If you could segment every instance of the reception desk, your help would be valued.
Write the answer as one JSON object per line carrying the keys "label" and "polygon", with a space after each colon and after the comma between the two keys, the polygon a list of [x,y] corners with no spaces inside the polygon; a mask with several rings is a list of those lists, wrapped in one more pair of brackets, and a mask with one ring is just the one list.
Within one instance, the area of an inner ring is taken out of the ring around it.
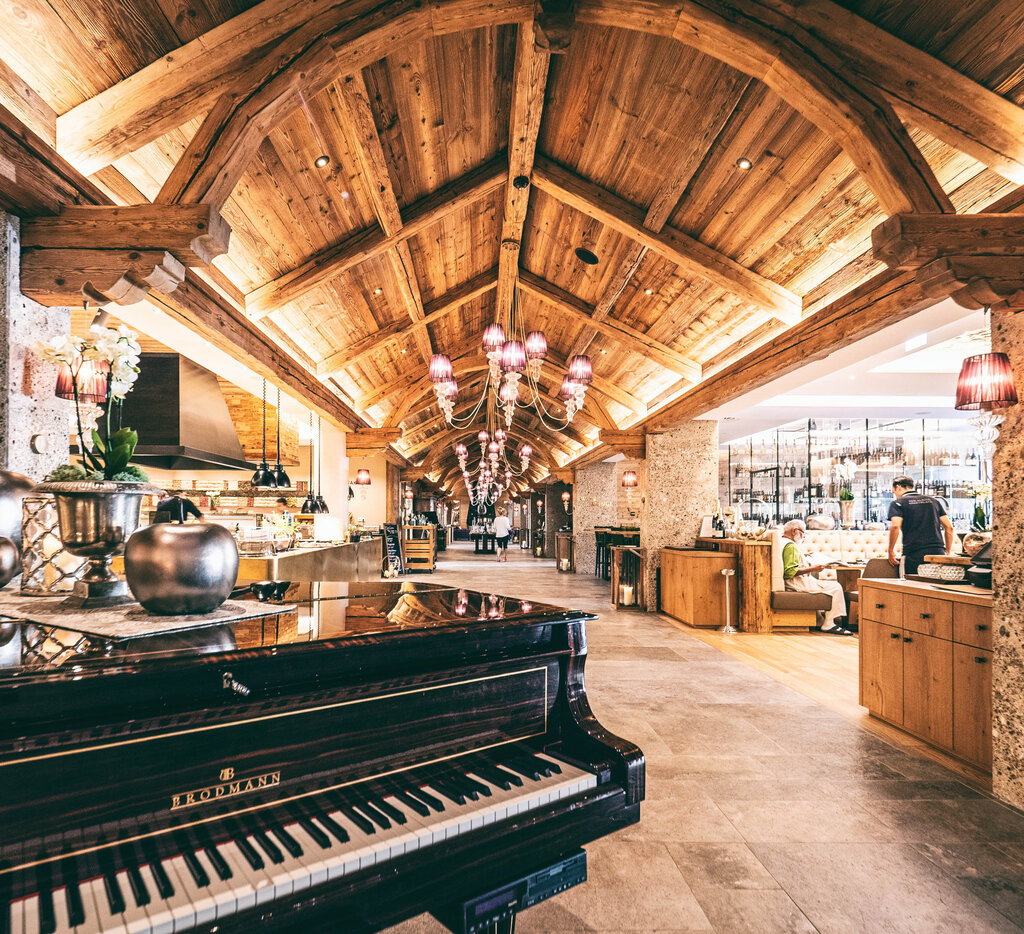
{"label": "reception desk", "polygon": [[[707,550],[697,550],[668,547],[661,551],[661,575],[660,586],[661,612],[694,627],[718,628],[726,623],[725,603],[726,579],[723,570],[736,571],[737,559],[735,555]],[[734,574],[729,580],[729,621],[737,627],[738,598],[737,578]]]}

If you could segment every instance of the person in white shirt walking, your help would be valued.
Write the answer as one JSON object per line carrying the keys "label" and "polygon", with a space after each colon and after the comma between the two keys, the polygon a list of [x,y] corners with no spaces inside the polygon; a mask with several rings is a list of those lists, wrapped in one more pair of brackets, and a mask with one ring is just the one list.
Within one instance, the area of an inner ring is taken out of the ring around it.
{"label": "person in white shirt walking", "polygon": [[507,552],[510,530],[510,523],[508,518],[504,509],[500,509],[493,523],[493,531],[496,540],[497,554],[497,561],[507,561]]}

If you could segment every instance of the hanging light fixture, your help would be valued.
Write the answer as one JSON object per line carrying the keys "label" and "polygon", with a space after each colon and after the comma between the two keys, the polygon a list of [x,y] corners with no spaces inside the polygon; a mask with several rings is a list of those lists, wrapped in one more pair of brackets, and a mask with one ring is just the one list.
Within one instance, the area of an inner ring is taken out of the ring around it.
{"label": "hanging light fixture", "polygon": [[319,514],[328,514],[329,510],[328,506],[321,492],[322,484],[322,424],[319,415],[317,418],[317,437],[318,441],[317,450],[317,491],[316,502]]}
{"label": "hanging light fixture", "polygon": [[[968,420],[974,428],[980,454],[984,461],[991,461],[1004,417],[999,410],[1011,407],[1019,403],[1010,359],[1004,352],[991,352],[969,356],[963,361],[956,385],[955,406],[957,410],[978,412]],[[984,313],[990,313],[987,306]]]}
{"label": "hanging light fixture", "polygon": [[254,488],[271,489],[277,489],[277,482],[274,472],[270,470],[266,455],[266,392],[267,386],[265,378],[262,384],[262,458],[259,466],[252,476],[251,484]]}
{"label": "hanging light fixture", "polygon": [[307,491],[307,495],[301,507],[301,513],[308,515],[317,513],[317,505],[313,493],[313,415],[310,409],[309,416],[309,479]]}
{"label": "hanging light fixture", "polygon": [[282,466],[281,461],[281,433],[280,429],[281,417],[281,392],[278,386],[277,391],[276,422],[276,468],[274,472],[276,484],[278,488],[286,489],[291,487],[291,482],[290,478]]}
{"label": "hanging light fixture", "polygon": [[363,468],[357,470],[357,472],[355,481],[356,485],[368,486],[371,485],[371,481],[370,470]]}
{"label": "hanging light fixture", "polygon": [[106,402],[109,378],[109,365],[105,361],[85,360],[78,356],[73,364],[59,364],[55,390],[55,395],[59,398],[74,401],[77,395],[77,400],[84,403],[101,404]]}

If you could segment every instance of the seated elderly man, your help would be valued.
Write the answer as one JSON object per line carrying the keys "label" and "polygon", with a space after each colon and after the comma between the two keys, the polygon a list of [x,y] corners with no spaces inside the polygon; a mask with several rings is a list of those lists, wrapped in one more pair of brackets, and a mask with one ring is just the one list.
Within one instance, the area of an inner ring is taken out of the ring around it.
{"label": "seated elderly man", "polygon": [[782,533],[783,541],[783,573],[786,589],[795,591],[825,593],[829,594],[832,600],[832,608],[825,612],[824,622],[819,626],[822,632],[839,635],[852,635],[851,631],[844,627],[847,612],[844,592],[838,581],[822,581],[813,576],[823,570],[824,565],[807,565],[798,545],[803,538],[807,528],[802,520],[791,520],[784,525]]}

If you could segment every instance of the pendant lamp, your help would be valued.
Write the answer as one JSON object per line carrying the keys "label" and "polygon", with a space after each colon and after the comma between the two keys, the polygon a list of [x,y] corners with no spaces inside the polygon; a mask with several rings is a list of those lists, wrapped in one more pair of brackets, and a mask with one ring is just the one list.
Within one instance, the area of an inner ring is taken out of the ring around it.
{"label": "pendant lamp", "polygon": [[969,356],[963,361],[957,383],[955,406],[956,410],[989,411],[1010,407],[1018,403],[1011,365],[1007,354],[999,352]]}
{"label": "pendant lamp", "polygon": [[277,391],[276,422],[276,468],[274,472],[277,487],[282,488],[288,488],[292,485],[290,478],[282,466],[281,461],[281,392],[278,386]]}
{"label": "pendant lamp", "polygon": [[262,413],[262,458],[259,466],[252,476],[251,484],[255,488],[276,489],[278,485],[274,474],[269,468],[266,455],[266,382],[264,378],[263,382]]}
{"label": "pendant lamp", "polygon": [[328,506],[321,492],[322,480],[322,426],[320,417],[318,415],[317,422],[317,435],[318,439],[317,454],[317,494],[316,499],[318,514],[328,514],[329,510]]}
{"label": "pendant lamp", "polygon": [[307,491],[307,495],[302,505],[301,510],[303,514],[310,515],[316,513],[316,503],[313,494],[313,416],[310,410],[309,417],[309,439],[310,443],[309,458],[309,481]]}

